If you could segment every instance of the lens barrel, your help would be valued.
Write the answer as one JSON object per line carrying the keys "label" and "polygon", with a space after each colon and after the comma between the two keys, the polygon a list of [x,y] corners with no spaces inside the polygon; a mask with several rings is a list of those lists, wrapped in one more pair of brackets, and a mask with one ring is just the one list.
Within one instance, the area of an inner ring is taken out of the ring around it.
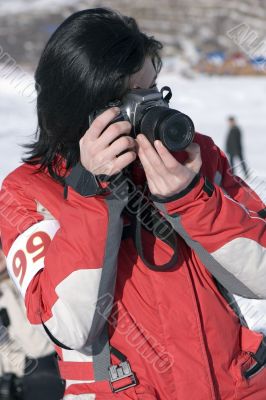
{"label": "lens barrel", "polygon": [[144,134],[152,144],[156,140],[161,140],[164,145],[171,151],[182,151],[193,141],[195,130],[193,122],[188,116],[176,110],[161,106],[154,106],[147,109],[142,118],[140,124],[140,132]]}

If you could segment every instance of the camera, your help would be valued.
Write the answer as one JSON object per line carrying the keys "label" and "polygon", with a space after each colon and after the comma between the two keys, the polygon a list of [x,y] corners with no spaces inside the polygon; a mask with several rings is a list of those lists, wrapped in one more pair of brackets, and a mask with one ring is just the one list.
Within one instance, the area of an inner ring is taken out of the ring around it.
{"label": "camera", "polygon": [[[94,112],[90,117],[90,124],[99,115],[108,108],[115,106],[120,108],[121,112],[109,125],[119,121],[128,120],[132,125],[131,135],[135,138],[140,133],[144,134],[153,145],[155,140],[161,140],[164,145],[171,151],[180,151],[185,149],[193,140],[195,132],[193,121],[188,116],[177,110],[169,108],[169,102],[172,96],[171,88],[164,86],[160,91],[156,88],[144,89],[135,89],[131,90],[123,97],[121,101],[116,101],[109,103],[107,107],[103,110]],[[164,92],[168,93],[164,96]]]}
{"label": "camera", "polygon": [[5,373],[4,375],[0,377],[0,399],[3,400],[22,400],[23,398],[23,387],[22,378],[18,377],[15,375],[11,373]]}

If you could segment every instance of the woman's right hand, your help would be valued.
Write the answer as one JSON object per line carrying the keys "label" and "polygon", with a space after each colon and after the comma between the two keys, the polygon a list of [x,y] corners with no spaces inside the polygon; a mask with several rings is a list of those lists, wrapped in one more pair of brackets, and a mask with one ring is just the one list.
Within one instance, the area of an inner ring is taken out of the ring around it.
{"label": "woman's right hand", "polygon": [[96,118],[79,142],[80,148],[80,161],[84,168],[85,168],[94,175],[99,175],[101,174],[110,176],[118,173],[136,159],[136,140],[129,135],[131,130],[131,125],[128,121],[124,121],[113,123],[107,129],[106,127],[120,112],[120,108],[114,107],[104,112]]}

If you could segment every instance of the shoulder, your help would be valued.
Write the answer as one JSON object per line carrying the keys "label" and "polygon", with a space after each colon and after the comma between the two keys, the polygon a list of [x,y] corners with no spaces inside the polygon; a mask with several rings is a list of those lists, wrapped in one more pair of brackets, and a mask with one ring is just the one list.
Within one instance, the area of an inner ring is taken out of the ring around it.
{"label": "shoulder", "polygon": [[201,151],[202,158],[206,161],[210,160],[212,161],[216,160],[219,155],[220,150],[211,137],[197,132],[195,135],[194,142],[199,144]]}
{"label": "shoulder", "polygon": [[49,175],[43,172],[38,172],[37,167],[25,164],[23,164],[10,173],[4,180],[0,194],[0,230],[2,238],[4,252],[7,253],[16,237],[37,223],[44,220],[58,220],[64,199],[63,194],[63,187],[52,179]]}
{"label": "shoulder", "polygon": [[211,137],[201,133],[197,132],[195,133],[194,142],[195,142],[199,144],[201,148],[206,149],[204,148],[212,149],[212,147],[216,147],[216,146],[212,138]]}
{"label": "shoulder", "polygon": [[217,173],[220,169],[221,159],[221,151],[219,147],[215,143],[211,137],[197,132],[195,136],[194,142],[198,143],[200,147],[201,151],[202,165],[202,172],[209,180],[214,181],[215,177]]}
{"label": "shoulder", "polygon": [[18,167],[8,174],[4,179],[2,185],[2,190],[6,190],[8,188],[9,191],[12,191],[12,189],[17,190],[15,189],[21,188],[28,184],[29,184],[30,177],[31,175],[34,171],[34,167],[26,164],[22,164],[22,165]]}
{"label": "shoulder", "polygon": [[4,192],[15,197],[20,197],[20,201],[23,203],[31,201],[43,203],[44,202],[49,207],[55,209],[59,207],[64,198],[63,195],[64,189],[62,185],[54,180],[48,173],[44,172],[38,171],[38,166],[34,166],[26,164],[23,164],[10,173],[3,181],[1,193]]}
{"label": "shoulder", "polygon": [[60,185],[51,178],[48,173],[39,171],[38,169],[38,165],[35,166],[24,163],[18,167],[6,176],[2,184],[2,188],[8,187],[21,188],[27,189],[27,187],[33,184],[36,186],[36,189],[43,185],[52,185],[51,188],[54,188]]}
{"label": "shoulder", "polygon": [[33,198],[26,193],[25,189],[29,184],[28,180],[29,170],[28,166],[24,165],[17,168],[13,171],[4,179],[0,194],[0,208],[1,212],[0,216],[1,226],[1,233],[5,232],[5,230],[12,230],[12,227],[17,227],[21,225],[19,220],[28,221],[24,224],[28,227],[33,224],[35,220],[34,212],[36,209],[36,205]]}

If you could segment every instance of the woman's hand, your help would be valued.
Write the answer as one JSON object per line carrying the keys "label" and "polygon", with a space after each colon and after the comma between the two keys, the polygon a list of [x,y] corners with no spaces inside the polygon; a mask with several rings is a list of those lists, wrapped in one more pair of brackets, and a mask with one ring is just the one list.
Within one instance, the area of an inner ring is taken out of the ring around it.
{"label": "woman's hand", "polygon": [[119,108],[113,107],[104,112],[94,120],[90,127],[79,141],[80,149],[80,159],[82,166],[95,175],[103,174],[111,176],[118,173],[136,159],[136,141],[129,135],[131,130],[131,125],[128,121],[124,121],[113,123],[106,130],[106,127],[120,112]]}
{"label": "woman's hand", "polygon": [[139,134],[137,137],[138,149],[138,154],[146,175],[148,185],[151,193],[157,197],[164,198],[175,195],[187,187],[201,168],[202,163],[199,144],[191,143],[185,150],[188,154],[188,158],[184,164],[179,163],[162,143],[161,141],[157,140],[154,142],[155,149],[143,134]]}

